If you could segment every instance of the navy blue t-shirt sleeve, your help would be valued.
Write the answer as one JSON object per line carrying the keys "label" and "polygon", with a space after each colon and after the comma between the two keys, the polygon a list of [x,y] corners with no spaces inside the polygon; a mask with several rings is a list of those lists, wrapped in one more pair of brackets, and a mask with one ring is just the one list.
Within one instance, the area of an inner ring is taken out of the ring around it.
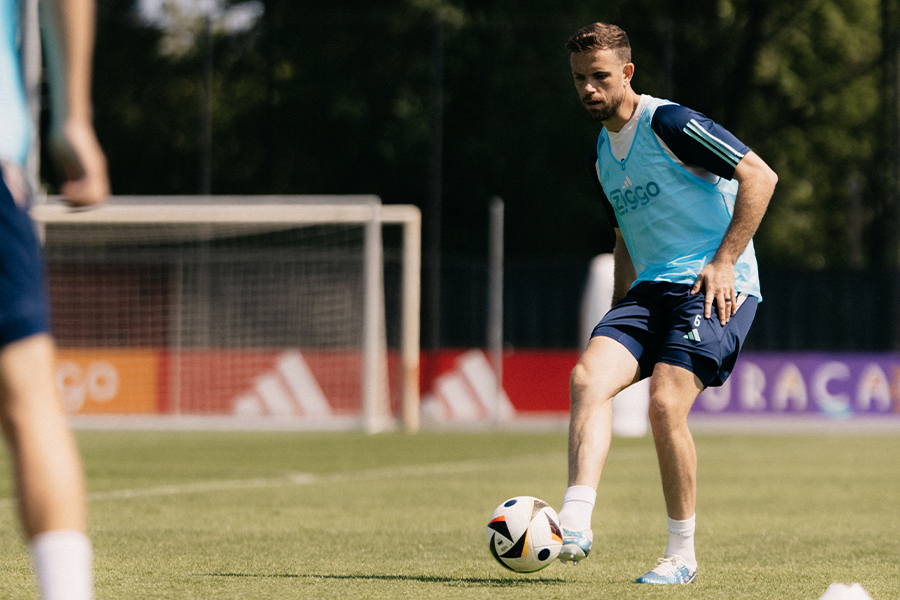
{"label": "navy blue t-shirt sleeve", "polygon": [[702,114],[677,104],[668,104],[659,107],[654,114],[651,126],[654,131],[683,163],[698,166],[714,174],[727,179],[733,179],[735,167],[750,149],[727,130]]}
{"label": "navy blue t-shirt sleeve", "polygon": [[601,197],[602,204],[606,214],[609,224],[615,228],[619,227],[615,212],[604,191],[600,183],[597,168],[598,157],[596,144],[592,146],[590,165],[589,165],[591,177]]}

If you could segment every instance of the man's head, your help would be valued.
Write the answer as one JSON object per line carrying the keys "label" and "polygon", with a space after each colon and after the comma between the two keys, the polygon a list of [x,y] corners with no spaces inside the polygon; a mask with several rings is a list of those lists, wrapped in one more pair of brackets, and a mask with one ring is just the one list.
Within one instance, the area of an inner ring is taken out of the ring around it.
{"label": "man's head", "polygon": [[572,53],[585,53],[597,50],[609,50],[615,53],[622,64],[631,63],[631,46],[626,33],[622,29],[615,25],[598,22],[578,30],[566,43],[566,48]]}
{"label": "man's head", "polygon": [[625,122],[631,114],[623,115],[618,114],[627,94],[630,90],[630,81],[634,72],[634,66],[631,62],[631,50],[628,38],[624,31],[617,26],[604,23],[595,23],[577,31],[567,42],[566,47],[570,52],[570,60],[575,85],[582,102],[592,119],[606,122],[624,118]]}

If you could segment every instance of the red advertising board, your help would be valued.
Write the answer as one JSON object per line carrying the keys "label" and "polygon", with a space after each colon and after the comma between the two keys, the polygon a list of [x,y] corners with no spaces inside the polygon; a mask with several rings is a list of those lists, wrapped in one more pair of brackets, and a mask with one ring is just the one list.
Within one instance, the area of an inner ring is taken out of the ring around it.
{"label": "red advertising board", "polygon": [[[57,382],[63,401],[71,414],[155,414],[314,416],[318,417],[358,415],[361,411],[362,360],[359,351],[286,349],[222,349],[173,352],[149,348],[64,348],[59,351]],[[693,410],[705,414],[750,415],[799,413],[820,414],[843,418],[860,414],[900,417],[900,354],[809,353],[760,353],[744,352],[726,385],[703,392]],[[517,413],[566,413],[569,408],[569,376],[580,355],[578,351],[515,350],[504,353],[502,396],[503,409]],[[482,350],[423,352],[420,385],[424,403],[439,396],[447,414],[453,414],[449,406],[464,407],[478,420],[490,417],[497,388],[489,358]],[[388,393],[393,414],[399,414],[398,357],[392,351],[389,355]]]}

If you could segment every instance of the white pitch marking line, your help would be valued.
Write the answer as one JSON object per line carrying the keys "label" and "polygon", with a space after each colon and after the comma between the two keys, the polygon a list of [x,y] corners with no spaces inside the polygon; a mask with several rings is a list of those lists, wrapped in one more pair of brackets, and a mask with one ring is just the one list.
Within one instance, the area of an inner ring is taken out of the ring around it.
{"label": "white pitch marking line", "polygon": [[[543,461],[549,462],[565,460],[565,453],[554,453],[540,456],[523,456],[513,459],[491,460],[473,460],[427,465],[413,465],[389,468],[358,471],[317,474],[311,473],[291,473],[280,477],[198,482],[143,488],[87,493],[87,501],[123,500],[127,499],[225,491],[258,489],[283,486],[340,483],[363,481],[425,477],[478,471],[495,468],[499,465],[523,462],[530,464]],[[12,506],[16,504],[16,498],[1,498],[0,506]]]}

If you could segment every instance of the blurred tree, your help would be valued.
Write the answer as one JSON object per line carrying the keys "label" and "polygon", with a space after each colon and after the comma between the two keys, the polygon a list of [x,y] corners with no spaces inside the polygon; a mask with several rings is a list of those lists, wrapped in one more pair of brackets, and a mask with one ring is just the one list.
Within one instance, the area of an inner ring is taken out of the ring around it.
{"label": "blurred tree", "polygon": [[725,118],[781,175],[777,193],[756,242],[763,260],[814,267],[859,266],[870,251],[862,246],[862,229],[873,227],[873,203],[862,204],[861,197],[873,198],[874,190],[864,179],[876,159],[879,140],[880,26],[877,0],[831,0],[784,3],[768,0],[735,0],[731,3],[729,40],[746,50],[734,52],[724,39],[720,48],[739,60],[724,79]]}
{"label": "blurred tree", "polygon": [[[873,217],[868,239],[871,250],[871,263],[880,266],[896,267],[900,262],[900,184],[900,4],[895,0],[880,0],[881,34],[880,77],[878,98],[880,112],[873,122],[879,133],[874,141],[877,155],[868,168],[870,194]],[[896,328],[900,327],[900,319],[892,319]],[[894,336],[894,340],[900,340],[900,330]]]}
{"label": "blurred tree", "polygon": [[[875,162],[883,136],[881,20],[879,0],[695,0],[688,10],[673,0],[608,0],[601,8],[582,0],[394,0],[334,0],[326,5],[288,0],[264,0],[262,16],[252,29],[235,35],[214,31],[212,193],[258,194],[377,193],[387,202],[425,205],[428,183],[434,13],[440,10],[444,23],[444,110],[442,244],[445,254],[486,254],[488,202],[496,194],[506,201],[507,257],[589,256],[610,248],[611,234],[587,174],[586,158],[599,127],[587,119],[573,92],[564,42],[576,29],[597,19],[621,24],[633,41],[637,91],[668,97],[705,113],[727,126],[779,171],[780,183],[756,241],[761,260],[803,266],[859,266],[878,261],[873,232],[880,224]],[[96,66],[97,130],[109,154],[114,191],[120,194],[195,193],[201,144],[203,95],[202,53],[196,45],[179,55],[161,52],[166,35],[140,18],[130,0],[100,0]]]}

